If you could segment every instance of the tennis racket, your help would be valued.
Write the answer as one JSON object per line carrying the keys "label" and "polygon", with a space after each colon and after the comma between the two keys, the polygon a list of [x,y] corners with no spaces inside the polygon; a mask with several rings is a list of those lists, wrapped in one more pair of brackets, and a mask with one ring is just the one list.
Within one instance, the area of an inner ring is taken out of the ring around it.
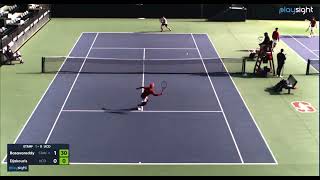
{"label": "tennis racket", "polygon": [[258,39],[259,42],[262,42],[264,37],[263,36],[259,36]]}
{"label": "tennis racket", "polygon": [[306,32],[308,32],[310,27],[310,25],[306,30]]}
{"label": "tennis racket", "polygon": [[167,87],[167,82],[166,81],[162,81],[161,84],[162,91],[160,92],[163,92]]}

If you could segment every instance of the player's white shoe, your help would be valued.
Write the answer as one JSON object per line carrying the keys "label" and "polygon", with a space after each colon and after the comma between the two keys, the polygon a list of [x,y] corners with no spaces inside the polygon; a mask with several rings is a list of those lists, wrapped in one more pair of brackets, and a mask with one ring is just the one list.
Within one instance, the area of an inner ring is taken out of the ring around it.
{"label": "player's white shoe", "polygon": [[138,111],[142,111],[142,107],[137,107]]}

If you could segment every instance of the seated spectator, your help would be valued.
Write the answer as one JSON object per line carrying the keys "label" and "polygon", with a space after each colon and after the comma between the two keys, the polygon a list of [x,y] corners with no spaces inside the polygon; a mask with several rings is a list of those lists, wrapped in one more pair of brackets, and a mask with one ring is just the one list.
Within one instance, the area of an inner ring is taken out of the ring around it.
{"label": "seated spectator", "polygon": [[8,45],[5,52],[4,51],[4,55],[7,59],[7,61],[19,61],[22,65],[24,62],[22,58],[21,53],[19,51],[15,52],[14,52],[11,50],[9,45]]}
{"label": "seated spectator", "polygon": [[258,45],[260,45],[260,49],[265,51],[269,51],[270,48],[271,50],[272,42],[270,39],[270,37],[269,37],[267,32],[264,33],[264,38],[263,42]]}

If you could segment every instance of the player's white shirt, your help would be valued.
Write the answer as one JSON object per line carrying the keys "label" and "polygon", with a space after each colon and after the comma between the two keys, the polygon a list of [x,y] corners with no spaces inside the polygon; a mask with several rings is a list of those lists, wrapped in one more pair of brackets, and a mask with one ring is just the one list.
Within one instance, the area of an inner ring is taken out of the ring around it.
{"label": "player's white shirt", "polygon": [[168,23],[166,18],[161,18],[161,22],[164,24],[167,24]]}

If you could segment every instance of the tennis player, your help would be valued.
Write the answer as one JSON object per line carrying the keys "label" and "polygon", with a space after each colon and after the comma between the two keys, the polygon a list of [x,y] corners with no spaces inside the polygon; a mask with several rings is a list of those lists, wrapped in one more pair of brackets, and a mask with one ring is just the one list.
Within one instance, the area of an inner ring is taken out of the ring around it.
{"label": "tennis player", "polygon": [[153,82],[149,84],[149,86],[144,87],[140,87],[136,88],[137,90],[140,89],[144,89],[141,95],[142,100],[140,104],[139,103],[137,108],[139,111],[143,109],[141,108],[146,105],[148,101],[149,98],[147,97],[150,95],[157,96],[161,96],[162,94],[162,92],[158,94],[156,93],[155,92],[155,88],[154,90],[155,84]]}
{"label": "tennis player", "polygon": [[311,20],[308,28],[307,31],[310,29],[310,33],[309,37],[315,36],[314,35],[314,28],[315,30],[317,23],[316,25],[317,22],[314,16],[312,19],[313,20]]}
{"label": "tennis player", "polygon": [[170,32],[171,30],[168,26],[168,22],[166,18],[164,16],[160,18],[161,26],[161,32],[163,32],[163,26],[165,26]]}
{"label": "tennis player", "polygon": [[280,38],[279,31],[278,33],[278,28],[275,28],[275,29],[272,34],[272,51],[274,49],[277,43],[278,41],[279,43]]}

